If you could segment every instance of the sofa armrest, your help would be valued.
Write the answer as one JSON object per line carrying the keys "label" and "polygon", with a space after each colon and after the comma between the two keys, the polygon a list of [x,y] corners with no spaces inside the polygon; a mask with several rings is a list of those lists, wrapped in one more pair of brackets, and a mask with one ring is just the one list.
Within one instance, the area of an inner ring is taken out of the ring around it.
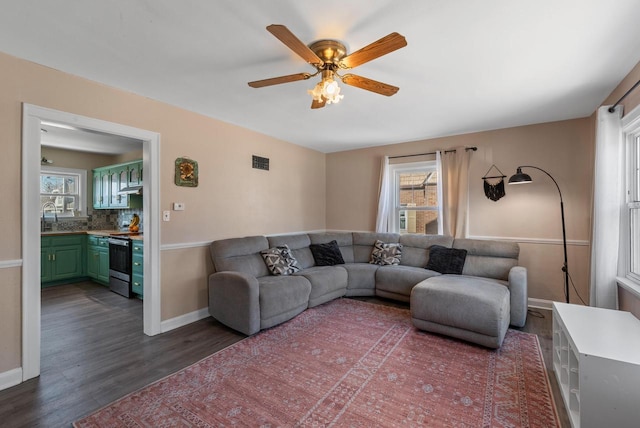
{"label": "sofa armrest", "polygon": [[257,279],[253,276],[241,272],[231,271],[224,271],[211,274],[208,281],[209,301],[209,314],[223,324],[247,335],[251,335],[260,331],[260,319],[259,288]]}
{"label": "sofa armrest", "polygon": [[526,321],[528,306],[527,273],[527,268],[520,266],[516,266],[510,269],[508,278],[510,294],[511,317],[510,324],[517,327],[522,327],[525,325]]}

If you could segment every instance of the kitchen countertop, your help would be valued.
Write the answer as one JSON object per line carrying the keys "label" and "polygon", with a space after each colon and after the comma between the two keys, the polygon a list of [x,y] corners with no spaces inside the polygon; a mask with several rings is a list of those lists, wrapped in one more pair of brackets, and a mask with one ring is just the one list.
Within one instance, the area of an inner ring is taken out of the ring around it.
{"label": "kitchen countertop", "polygon": [[[101,236],[105,237],[115,235],[123,235],[129,233],[118,230],[81,230],[79,231],[55,231],[41,232],[41,236],[54,236],[77,235],[92,235]],[[133,240],[143,240],[143,233],[139,233],[135,235],[128,235]]]}

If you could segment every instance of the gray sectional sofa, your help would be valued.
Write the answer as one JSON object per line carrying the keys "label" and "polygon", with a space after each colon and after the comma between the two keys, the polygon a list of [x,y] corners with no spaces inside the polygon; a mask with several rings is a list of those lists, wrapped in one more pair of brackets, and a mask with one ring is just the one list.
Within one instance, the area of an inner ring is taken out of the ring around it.
{"label": "gray sectional sofa", "polygon": [[[244,334],[251,335],[291,319],[305,310],[343,296],[378,296],[410,303],[413,322],[416,327],[495,348],[500,346],[509,325],[522,327],[526,321],[527,309],[527,281],[526,268],[518,266],[519,246],[515,243],[451,238],[437,235],[405,235],[380,233],[338,232],[298,234],[279,236],[255,236],[214,241],[209,247],[215,271],[208,279],[210,314],[220,322]],[[467,253],[461,275],[442,274],[425,268],[429,261],[430,249],[434,245],[449,248],[465,249]],[[301,270],[288,275],[271,275],[260,252],[286,244]],[[403,244],[400,265],[382,265],[369,263],[376,240]],[[317,266],[310,248],[311,244],[327,244],[334,239],[337,243],[345,263],[329,266]]]}

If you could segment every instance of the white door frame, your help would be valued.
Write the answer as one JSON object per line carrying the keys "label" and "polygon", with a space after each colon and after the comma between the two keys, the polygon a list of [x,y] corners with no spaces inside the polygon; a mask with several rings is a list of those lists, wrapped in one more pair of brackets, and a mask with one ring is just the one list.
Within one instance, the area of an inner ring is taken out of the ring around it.
{"label": "white door frame", "polygon": [[160,182],[159,178],[160,162],[160,134],[149,131],[69,113],[24,103],[23,108],[22,137],[22,306],[22,381],[39,376],[40,370],[41,308],[40,261],[39,175],[41,156],[41,121],[52,121],[92,130],[143,140],[143,180],[145,184],[143,200],[143,223],[145,227],[144,252],[144,287],[143,314],[144,333],[150,336],[161,333],[160,256],[160,225],[159,221],[160,203]]}

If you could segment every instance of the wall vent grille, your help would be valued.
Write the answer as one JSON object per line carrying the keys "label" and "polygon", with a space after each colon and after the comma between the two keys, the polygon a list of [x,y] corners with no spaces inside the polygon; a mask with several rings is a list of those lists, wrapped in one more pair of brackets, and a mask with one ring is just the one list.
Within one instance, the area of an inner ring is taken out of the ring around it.
{"label": "wall vent grille", "polygon": [[269,158],[260,157],[260,156],[253,155],[252,158],[252,166],[254,169],[269,170]]}

